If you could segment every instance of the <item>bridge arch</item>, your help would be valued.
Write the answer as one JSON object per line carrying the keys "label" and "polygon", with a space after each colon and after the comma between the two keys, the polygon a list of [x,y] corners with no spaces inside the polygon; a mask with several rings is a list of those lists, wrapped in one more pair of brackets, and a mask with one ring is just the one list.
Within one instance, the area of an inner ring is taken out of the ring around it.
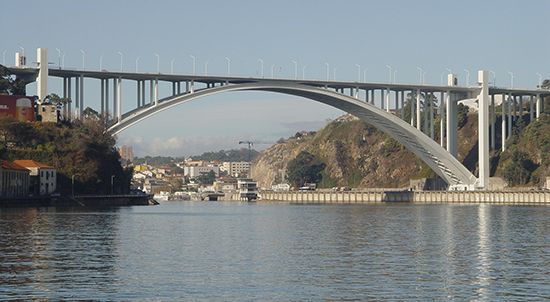
{"label": "bridge arch", "polygon": [[363,101],[326,89],[300,84],[266,80],[262,81],[227,85],[203,89],[166,98],[158,101],[156,105],[152,104],[135,109],[122,115],[120,120],[109,127],[108,131],[114,134],[118,134],[125,129],[157,113],[175,106],[184,103],[203,97],[233,91],[262,91],[273,92],[302,97],[323,103],[349,113],[357,117],[392,137],[416,155],[451,186],[461,186],[472,188],[476,184],[477,178],[454,157],[437,143],[420,131],[398,117]]}

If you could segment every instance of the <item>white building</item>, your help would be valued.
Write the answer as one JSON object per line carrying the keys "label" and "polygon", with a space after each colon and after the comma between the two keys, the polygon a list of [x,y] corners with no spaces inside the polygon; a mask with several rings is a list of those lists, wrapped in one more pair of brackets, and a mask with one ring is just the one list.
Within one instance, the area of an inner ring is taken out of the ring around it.
{"label": "white building", "polygon": [[31,160],[15,160],[14,163],[27,169],[30,170],[31,185],[32,189],[32,193],[41,195],[45,195],[50,194],[56,191],[57,180],[57,176],[56,169],[48,165],[44,164]]}
{"label": "white building", "polygon": [[191,166],[187,167],[184,167],[184,175],[189,176],[187,177],[194,178],[200,176],[201,174],[205,174],[210,172],[211,171],[215,172],[216,177],[219,177],[219,173],[220,171],[219,167],[215,166]]}
{"label": "white building", "polygon": [[248,175],[251,166],[250,162],[224,162],[223,165],[223,170],[227,172],[228,174],[229,175],[237,177],[241,175]]}

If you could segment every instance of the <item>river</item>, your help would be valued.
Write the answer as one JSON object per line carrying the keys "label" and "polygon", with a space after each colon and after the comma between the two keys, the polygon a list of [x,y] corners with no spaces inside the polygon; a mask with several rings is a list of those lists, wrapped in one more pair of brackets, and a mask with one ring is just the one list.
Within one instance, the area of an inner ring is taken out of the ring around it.
{"label": "river", "polygon": [[542,300],[550,298],[550,207],[533,207],[486,205],[423,205],[401,204],[369,205],[320,205],[258,204],[210,202],[173,202],[150,207],[142,206],[105,209],[57,208],[29,209],[0,209],[0,299],[98,300],[211,301],[284,301],[401,300],[444,301],[448,300],[509,301]]}

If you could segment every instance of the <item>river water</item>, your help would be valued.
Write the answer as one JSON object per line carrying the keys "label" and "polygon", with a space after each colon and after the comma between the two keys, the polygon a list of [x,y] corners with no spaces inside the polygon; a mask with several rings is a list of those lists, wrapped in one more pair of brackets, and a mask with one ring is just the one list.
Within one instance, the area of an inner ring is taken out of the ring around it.
{"label": "river water", "polygon": [[203,202],[174,202],[152,207],[127,207],[108,209],[0,209],[0,299],[94,300],[277,301],[403,300],[442,301],[446,300],[517,301],[550,299],[550,207],[531,207],[488,205],[306,205]]}

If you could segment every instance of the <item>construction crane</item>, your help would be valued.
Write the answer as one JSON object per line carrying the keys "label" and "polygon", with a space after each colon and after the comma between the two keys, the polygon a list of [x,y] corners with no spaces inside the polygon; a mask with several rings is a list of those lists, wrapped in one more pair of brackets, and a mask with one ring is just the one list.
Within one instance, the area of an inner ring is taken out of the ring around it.
{"label": "construction crane", "polygon": [[248,146],[248,162],[251,162],[251,148],[255,143],[258,144],[270,144],[272,143],[264,142],[256,142],[245,140],[247,141],[239,141],[239,144],[247,144]]}

